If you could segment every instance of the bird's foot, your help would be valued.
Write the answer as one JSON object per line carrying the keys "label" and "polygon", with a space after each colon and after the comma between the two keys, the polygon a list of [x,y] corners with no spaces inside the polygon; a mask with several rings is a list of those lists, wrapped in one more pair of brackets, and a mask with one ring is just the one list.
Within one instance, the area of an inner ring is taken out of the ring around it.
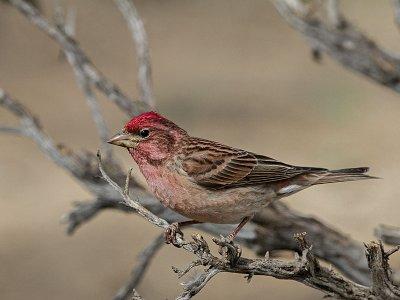
{"label": "bird's foot", "polygon": [[183,233],[180,229],[179,223],[175,222],[171,224],[170,224],[167,229],[166,228],[164,235],[166,244],[172,244],[177,247],[181,247],[177,240],[177,236],[178,234],[182,236],[183,238]]}
{"label": "bird's foot", "polygon": [[229,262],[231,266],[235,266],[237,262],[241,256],[242,252],[241,247],[233,242],[234,236],[230,234],[226,237],[221,236],[219,239],[213,237],[213,241],[219,246],[219,250],[218,251],[220,254],[225,256],[225,257]]}

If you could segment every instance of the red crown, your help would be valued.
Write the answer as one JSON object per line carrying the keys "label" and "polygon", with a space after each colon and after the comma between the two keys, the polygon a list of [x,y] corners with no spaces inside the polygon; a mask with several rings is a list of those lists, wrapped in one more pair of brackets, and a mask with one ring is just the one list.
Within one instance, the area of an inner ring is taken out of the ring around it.
{"label": "red crown", "polygon": [[166,120],[164,117],[157,113],[153,111],[149,111],[151,112],[146,112],[139,115],[133,118],[125,125],[125,129],[130,132],[134,132],[144,125],[144,124],[149,125],[153,123],[157,123],[162,120]]}

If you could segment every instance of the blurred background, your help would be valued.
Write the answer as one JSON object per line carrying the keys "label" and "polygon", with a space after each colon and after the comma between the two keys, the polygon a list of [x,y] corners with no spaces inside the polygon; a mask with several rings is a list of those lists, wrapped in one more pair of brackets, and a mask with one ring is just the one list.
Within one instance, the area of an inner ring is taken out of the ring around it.
{"label": "blurred background", "polygon": [[[134,2],[145,24],[149,39],[153,67],[154,91],[159,111],[194,135],[211,139],[266,155],[294,164],[334,168],[370,166],[372,175],[381,176],[384,180],[346,183],[311,188],[284,200],[292,207],[304,213],[314,215],[361,241],[373,239],[373,228],[380,223],[398,225],[400,205],[398,183],[400,179],[400,96],[389,90],[343,68],[325,56],[319,65],[311,60],[309,47],[303,38],[283,21],[269,1],[217,1],[139,0]],[[73,201],[90,199],[90,195],[76,181],[46,158],[29,139],[0,134],[0,299],[110,299],[121,285],[125,284],[138,252],[160,232],[137,216],[111,211],[103,212],[71,236],[65,235],[65,226],[60,223],[61,216],[71,210]],[[59,59],[59,47],[10,6],[0,3],[0,86],[27,106],[40,118],[45,129],[54,139],[77,149],[89,149],[94,152],[99,146],[96,131],[84,99],[75,82],[75,77],[68,63]],[[63,1],[78,10],[76,37],[85,51],[102,72],[133,97],[137,97],[135,51],[128,29],[113,1],[107,0]],[[297,283],[256,276],[248,285],[241,275],[220,274],[198,295],[197,299],[229,299],[258,298],[268,295],[268,299],[320,299],[323,294]],[[400,51],[400,33],[394,24],[391,1],[343,1],[343,13],[384,47],[396,51]],[[165,246],[156,257],[138,290],[145,299],[172,299],[182,290],[170,265],[181,267],[193,259],[190,254]],[[99,94],[102,106],[112,131],[119,129],[126,120],[125,116]],[[125,150],[115,149],[127,168],[134,164]],[[15,120],[5,110],[0,110],[0,123],[14,124]],[[41,2],[45,16],[51,19],[52,1]],[[400,267],[399,261],[394,258],[391,266]],[[244,248],[244,255],[253,256],[251,252]]]}

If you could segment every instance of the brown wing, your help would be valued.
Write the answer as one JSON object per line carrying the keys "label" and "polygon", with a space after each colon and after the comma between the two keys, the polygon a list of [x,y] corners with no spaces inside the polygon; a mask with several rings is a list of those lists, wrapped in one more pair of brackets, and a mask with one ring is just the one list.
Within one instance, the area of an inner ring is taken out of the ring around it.
{"label": "brown wing", "polygon": [[325,169],[299,167],[286,164],[271,158],[242,150],[233,148],[217,143],[197,138],[193,138],[189,144],[184,149],[184,158],[182,162],[182,166],[184,170],[197,184],[213,189],[229,188],[234,187],[256,185],[288,179],[300,174],[306,173],[312,170],[323,170]]}

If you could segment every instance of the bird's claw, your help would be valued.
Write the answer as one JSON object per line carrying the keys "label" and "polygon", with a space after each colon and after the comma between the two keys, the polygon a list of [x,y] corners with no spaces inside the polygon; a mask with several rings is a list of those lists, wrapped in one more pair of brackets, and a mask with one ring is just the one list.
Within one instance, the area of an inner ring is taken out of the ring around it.
{"label": "bird's claw", "polygon": [[241,256],[242,252],[242,251],[241,247],[233,242],[233,236],[229,235],[226,237],[221,236],[218,240],[217,238],[213,238],[213,241],[219,246],[219,250],[218,251],[220,255],[224,255],[231,265],[232,266],[234,266],[237,262]]}
{"label": "bird's claw", "polygon": [[164,235],[166,244],[172,244],[177,247],[181,247],[177,240],[177,236],[178,234],[182,236],[183,238],[183,233],[180,229],[179,223],[175,222],[171,224],[170,224],[166,230],[165,231]]}

